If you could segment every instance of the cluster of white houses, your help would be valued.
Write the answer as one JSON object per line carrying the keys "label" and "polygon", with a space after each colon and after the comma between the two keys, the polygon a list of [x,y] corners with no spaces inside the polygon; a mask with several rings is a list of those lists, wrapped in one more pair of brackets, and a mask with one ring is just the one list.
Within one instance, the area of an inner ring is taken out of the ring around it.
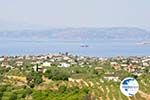
{"label": "cluster of white houses", "polygon": [[[59,54],[50,54],[46,55],[32,56],[24,56],[8,57],[0,57],[0,65],[1,67],[10,68],[21,67],[23,68],[25,62],[29,61],[32,66],[33,70],[36,71],[45,72],[48,67],[54,66],[61,67],[65,67],[63,68],[69,67],[73,65],[77,65],[81,66],[86,63],[82,63],[87,61],[85,60],[88,58],[81,56],[77,56],[79,57],[71,55]],[[13,65],[12,66],[9,62],[14,60],[15,61]],[[88,64],[87,62],[86,64]]]}
{"label": "cluster of white houses", "polygon": [[[130,57],[126,58],[122,57],[119,57],[115,59],[113,57],[113,59],[110,63],[110,64],[114,69],[118,70],[123,69],[129,72],[134,73],[138,73],[140,69],[140,71],[141,71],[145,69],[146,67],[150,67],[150,58],[148,55],[147,57],[145,56],[143,57]],[[140,74],[141,73],[137,74],[140,75]]]}
{"label": "cluster of white houses", "polygon": [[[42,72],[44,73],[47,69],[48,68],[52,66],[67,68],[67,67],[74,66],[84,67],[85,64],[89,66],[90,67],[92,67],[92,61],[94,64],[95,60],[97,62],[106,63],[104,62],[109,62],[111,67],[112,67],[116,70],[121,70],[123,69],[129,72],[134,73],[138,75],[140,75],[142,71],[141,70],[144,70],[145,68],[150,66],[150,58],[149,56],[139,57],[126,57],[128,58],[122,57],[105,58],[92,57],[78,56],[62,54],[46,54],[48,55],[30,56],[24,56],[6,57],[0,57],[0,65],[1,67],[10,68],[12,69],[16,67],[20,67],[23,68],[25,61],[30,63],[34,71],[38,72]],[[114,77],[113,75],[107,75],[103,78],[110,80],[118,81],[118,77]],[[103,67],[99,67],[100,65],[96,67],[94,68],[97,70],[101,70],[102,68]],[[14,64],[10,65],[12,64],[8,63],[12,61],[14,61]],[[140,68],[140,71],[139,70]]]}

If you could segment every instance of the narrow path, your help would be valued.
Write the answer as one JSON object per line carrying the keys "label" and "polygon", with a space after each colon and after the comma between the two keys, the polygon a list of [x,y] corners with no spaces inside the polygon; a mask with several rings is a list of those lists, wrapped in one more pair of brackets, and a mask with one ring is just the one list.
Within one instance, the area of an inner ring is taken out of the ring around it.
{"label": "narrow path", "polygon": [[106,93],[107,100],[110,100],[109,95],[110,90],[109,89],[106,85],[107,95]]}

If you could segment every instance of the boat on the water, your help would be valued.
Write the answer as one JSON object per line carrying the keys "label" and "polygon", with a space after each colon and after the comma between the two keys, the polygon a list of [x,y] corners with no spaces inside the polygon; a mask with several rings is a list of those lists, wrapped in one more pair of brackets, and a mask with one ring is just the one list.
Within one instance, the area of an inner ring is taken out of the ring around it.
{"label": "boat on the water", "polygon": [[142,42],[141,42],[135,44],[141,45],[145,45],[150,44],[150,41],[144,41]]}
{"label": "boat on the water", "polygon": [[79,47],[90,47],[87,45],[82,45]]}

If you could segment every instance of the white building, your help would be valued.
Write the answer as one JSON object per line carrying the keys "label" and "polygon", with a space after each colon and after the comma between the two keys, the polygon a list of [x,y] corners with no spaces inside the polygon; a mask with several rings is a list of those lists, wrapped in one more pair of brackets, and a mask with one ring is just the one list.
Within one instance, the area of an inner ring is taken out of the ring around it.
{"label": "white building", "polygon": [[110,62],[110,65],[113,66],[118,65],[118,63],[116,62]]}
{"label": "white building", "polygon": [[51,62],[45,62],[41,65],[45,67],[50,67],[51,66]]}
{"label": "white building", "polygon": [[0,61],[4,61],[5,58],[0,58]]}
{"label": "white building", "polygon": [[115,76],[104,76],[104,79],[110,81],[115,81],[115,82],[119,81],[119,77]]}
{"label": "white building", "polygon": [[148,67],[150,65],[148,63],[144,62],[143,65],[144,66]]}
{"label": "white building", "polygon": [[64,63],[59,63],[61,64],[57,67],[70,67],[70,64]]}
{"label": "white building", "polygon": [[23,66],[23,62],[21,61],[17,61],[16,64],[18,66]]}

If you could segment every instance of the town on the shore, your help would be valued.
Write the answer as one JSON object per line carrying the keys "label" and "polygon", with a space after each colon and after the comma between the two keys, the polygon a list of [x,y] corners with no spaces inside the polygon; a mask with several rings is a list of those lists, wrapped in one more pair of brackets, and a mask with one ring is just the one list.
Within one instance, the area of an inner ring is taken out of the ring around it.
{"label": "town on the shore", "polygon": [[[150,64],[150,56],[140,56],[142,57],[137,56],[123,57],[125,56],[109,57],[96,57],[80,56],[69,54],[68,52],[66,53],[50,54],[34,56],[28,55],[30,56],[1,56],[0,59],[0,67],[12,69],[16,68],[20,68],[22,71],[24,68],[23,66],[26,64],[30,64],[32,68],[33,71],[38,72],[45,73],[49,67],[54,66],[63,68],[67,68],[73,66],[83,67],[87,66],[92,67],[95,65],[97,65],[93,68],[96,70],[101,70],[104,68],[97,63],[104,64],[109,64],[111,68],[112,68],[117,71],[120,70],[124,70],[135,75],[139,76],[146,72],[150,72],[149,68]],[[110,73],[105,73],[104,79],[111,80],[117,81],[119,80],[118,76],[114,75],[115,72],[108,72]]]}

